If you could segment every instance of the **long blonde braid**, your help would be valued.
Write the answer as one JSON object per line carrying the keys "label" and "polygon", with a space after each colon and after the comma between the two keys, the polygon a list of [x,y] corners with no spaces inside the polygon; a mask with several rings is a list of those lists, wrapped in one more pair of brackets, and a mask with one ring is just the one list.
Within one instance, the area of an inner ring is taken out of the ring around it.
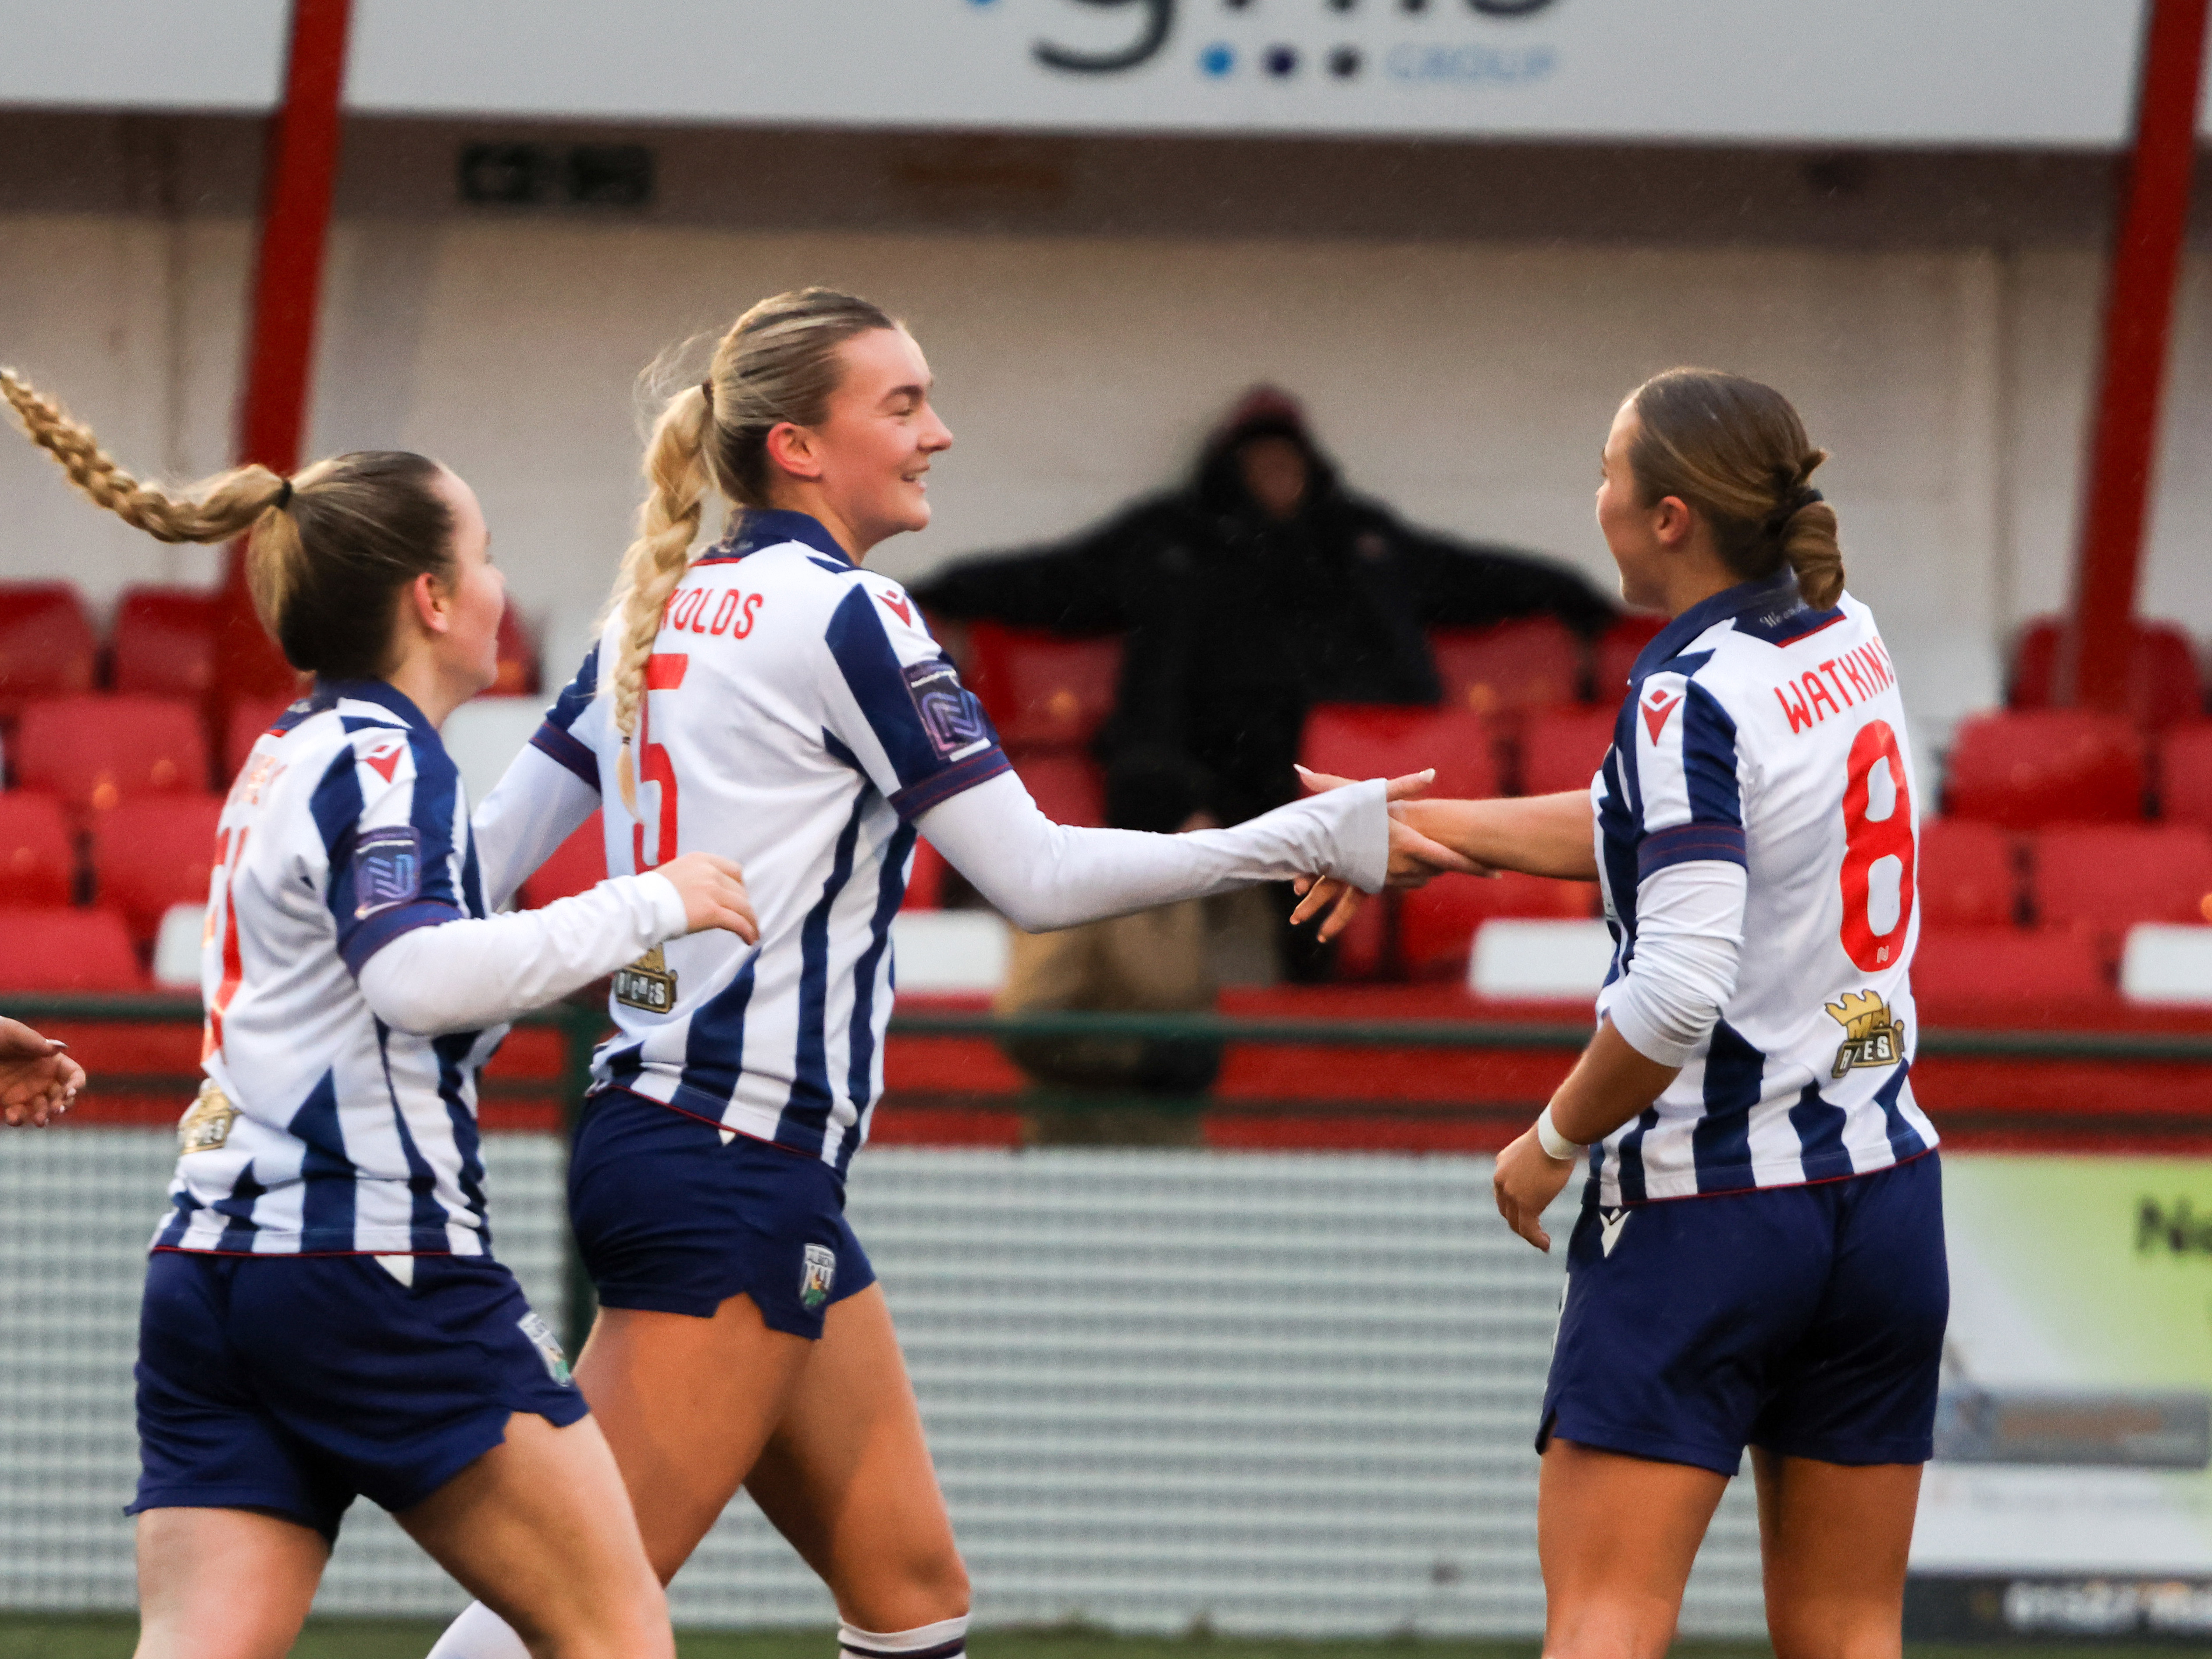
{"label": "long blonde braid", "polygon": [[842,369],[836,350],[845,341],[870,330],[898,327],[894,319],[866,300],[817,286],[771,296],[750,308],[717,343],[708,380],[670,397],[652,428],[642,467],[649,487],[639,513],[636,535],[623,556],[607,614],[621,623],[618,658],[603,678],[623,742],[616,772],[624,805],[636,813],[635,775],[630,750],[645,694],[646,667],[668,602],[688,569],[709,487],[716,488],[738,510],[771,507],[767,435],[776,424],[817,425],[823,419]]}
{"label": "long blonde braid", "polygon": [[287,481],[265,467],[249,465],[219,474],[177,495],[140,482],[104,452],[88,426],[70,417],[58,403],[36,390],[15,370],[0,368],[0,392],[33,441],[49,452],[65,471],[72,484],[92,501],[165,543],[225,541],[250,528],[286,497]]}
{"label": "long blonde braid", "polygon": [[650,487],[638,514],[637,534],[623,556],[611,611],[621,619],[621,649],[611,679],[616,724],[626,740],[617,763],[617,783],[625,805],[636,811],[635,781],[629,738],[635,732],[644,689],[646,666],[668,601],[690,566],[690,551],[702,522],[704,498],[713,479],[706,452],[713,435],[713,414],[703,389],[695,386],[672,398],[657,422],[647,446],[644,468]]}

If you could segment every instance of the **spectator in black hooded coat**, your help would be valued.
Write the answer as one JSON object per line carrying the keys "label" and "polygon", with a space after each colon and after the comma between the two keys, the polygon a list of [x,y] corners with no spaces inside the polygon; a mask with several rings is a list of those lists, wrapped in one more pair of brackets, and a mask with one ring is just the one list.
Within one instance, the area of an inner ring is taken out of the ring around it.
{"label": "spectator in black hooded coat", "polygon": [[1213,779],[1215,815],[1232,824],[1282,803],[1297,790],[1292,766],[1307,709],[1320,702],[1435,703],[1441,690],[1424,630],[1433,626],[1478,626],[1532,615],[1553,615],[1586,635],[1603,629],[1616,611],[1579,574],[1539,558],[1462,543],[1405,526],[1382,505],[1348,493],[1311,438],[1298,405],[1283,392],[1263,387],[1249,393],[1206,446],[1190,486],[1137,502],[1101,526],[1054,548],[968,561],[915,586],[921,604],[939,619],[983,619],[1077,635],[1125,633],[1127,644],[1115,711],[1097,740],[1102,760],[1142,749],[1183,753]]}

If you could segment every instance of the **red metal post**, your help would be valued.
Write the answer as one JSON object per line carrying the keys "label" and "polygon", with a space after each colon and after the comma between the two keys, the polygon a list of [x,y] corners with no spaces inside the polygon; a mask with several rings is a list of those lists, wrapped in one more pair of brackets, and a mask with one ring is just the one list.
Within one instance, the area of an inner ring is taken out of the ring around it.
{"label": "red metal post", "polygon": [[2125,712],[2134,614],[2171,320],[2191,186],[2209,0],[2147,0],[2133,145],[2123,177],[2108,277],[2097,392],[2075,568],[2073,609],[2059,670],[2058,700],[2116,713]]}
{"label": "red metal post", "polygon": [[[245,383],[240,416],[239,458],[289,474],[299,466],[316,331],[320,282],[341,141],[341,106],[351,0],[294,0],[283,100],[271,123]],[[220,743],[229,709],[242,698],[264,696],[291,687],[292,672],[258,625],[246,587],[243,541],[229,549],[218,620],[218,652],[211,714]]]}

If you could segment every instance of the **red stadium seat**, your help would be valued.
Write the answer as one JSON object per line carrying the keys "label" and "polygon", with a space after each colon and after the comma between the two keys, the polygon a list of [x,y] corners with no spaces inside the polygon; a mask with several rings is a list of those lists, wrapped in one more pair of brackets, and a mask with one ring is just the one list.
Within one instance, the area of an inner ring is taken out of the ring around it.
{"label": "red stadium seat", "polygon": [[1439,797],[1471,798],[1494,796],[1501,792],[1493,730],[1482,715],[1461,708],[1425,709],[1381,705],[1332,704],[1316,707],[1308,716],[1301,744],[1302,762],[1312,770],[1352,778],[1393,777],[1434,767],[1437,775],[1431,793]]}
{"label": "red stadium seat", "polygon": [[124,921],[111,910],[58,906],[0,912],[0,929],[3,929],[8,948],[0,951],[0,994],[136,992],[145,988],[147,982]]}
{"label": "red stadium seat", "polygon": [[88,693],[96,682],[99,642],[74,587],[64,583],[0,583],[0,720],[13,720],[31,700]]}
{"label": "red stadium seat", "polygon": [[2032,890],[2037,920],[2046,927],[2065,927],[2092,936],[2114,959],[2126,928],[2136,923],[2212,923],[2212,833],[2193,825],[2063,826],[2044,830],[2033,838]]}
{"label": "red stadium seat", "polygon": [[1920,936],[1910,976],[1923,1023],[1990,1019],[2063,1027],[2077,1022],[2084,1009],[2117,1003],[2117,994],[2091,940],[2070,930],[2004,927],[1929,928]]}
{"label": "red stadium seat", "polygon": [[198,712],[190,702],[132,696],[89,696],[40,701],[25,708],[10,753],[15,780],[24,787],[51,791],[71,807],[104,812],[125,798],[150,793],[200,793],[209,787],[208,759]]}
{"label": "red stadium seat", "polygon": [[1555,617],[1532,617],[1478,629],[1436,630],[1429,641],[1443,686],[1443,706],[1487,714],[1514,708],[1547,708],[1580,701],[1587,673],[1587,651],[1583,641]]}
{"label": "red stadium seat", "polygon": [[1087,744],[1112,712],[1116,698],[1123,644],[1118,636],[1077,640],[1035,630],[1018,630],[985,621],[969,625],[969,683],[1008,747],[1079,746]]}
{"label": "red stadium seat", "polygon": [[126,590],[120,601],[112,635],[112,684],[120,693],[204,699],[213,681],[216,597],[212,592],[185,588],[140,587]]}
{"label": "red stadium seat", "polygon": [[1594,882],[1574,882],[1507,872],[1492,878],[1447,876],[1401,896],[1399,919],[1400,954],[1406,973],[1415,978],[1453,978],[1465,975],[1473,936],[1482,922],[1502,916],[1586,920],[1600,914],[1599,890]]}
{"label": "red stadium seat", "polygon": [[2015,923],[2020,912],[2022,887],[2015,836],[1996,824],[1974,820],[1935,818],[1923,821],[1913,872],[1923,927],[2008,926]]}
{"label": "red stadium seat", "polygon": [[2171,728],[2163,735],[2159,750],[2159,789],[2162,817],[2169,821],[2189,823],[2212,830],[2212,720],[2201,720]]}
{"label": "red stadium seat", "polygon": [[532,908],[588,890],[608,877],[602,813],[595,811],[521,885],[517,901],[522,908]]}
{"label": "red stadium seat", "polygon": [[540,672],[538,655],[517,610],[510,600],[502,614],[498,632],[497,678],[487,695],[498,696],[531,696],[538,693]]}
{"label": "red stadium seat", "polygon": [[70,831],[60,805],[50,795],[22,791],[0,792],[0,907],[65,906],[73,900],[76,863]]}
{"label": "red stadium seat", "polygon": [[1539,795],[1569,791],[1587,792],[1610,746],[1617,716],[1614,709],[1601,708],[1533,710],[1524,721],[1518,747],[1520,793]]}
{"label": "red stadium seat", "polygon": [[121,913],[137,943],[149,943],[158,933],[163,915],[173,904],[204,904],[209,894],[217,826],[222,806],[220,796],[149,796],[125,799],[101,816],[94,836],[92,860],[98,902]]}
{"label": "red stadium seat", "polygon": [[[2205,699],[2191,638],[2182,629],[2168,622],[2136,620],[2128,670],[2128,712],[2140,724],[2158,729],[2203,714]],[[2015,645],[2008,704],[2017,709],[2048,708],[2054,703],[2063,641],[2063,618],[2045,616],[2027,625]]]}
{"label": "red stadium seat", "polygon": [[1083,753],[1047,750],[1012,755],[1014,769],[1046,817],[1056,823],[1079,827],[1100,827],[1105,823],[1103,781],[1097,765]]}
{"label": "red stadium seat", "polygon": [[1664,628],[1668,618],[1633,613],[1614,623],[1597,641],[1594,651],[1593,684],[1595,700],[1601,706],[1615,707],[1626,694],[1626,685],[1636,659],[1645,645]]}
{"label": "red stadium seat", "polygon": [[2063,822],[2106,823],[2135,821],[2142,817],[2144,787],[2143,744],[2133,726],[2124,718],[2070,709],[1990,713],[1970,718],[1960,726],[1948,765],[1946,815],[2027,829]]}
{"label": "red stadium seat", "polygon": [[222,781],[226,790],[240,772],[256,740],[297,697],[296,692],[263,698],[244,700],[233,706],[226,731]]}

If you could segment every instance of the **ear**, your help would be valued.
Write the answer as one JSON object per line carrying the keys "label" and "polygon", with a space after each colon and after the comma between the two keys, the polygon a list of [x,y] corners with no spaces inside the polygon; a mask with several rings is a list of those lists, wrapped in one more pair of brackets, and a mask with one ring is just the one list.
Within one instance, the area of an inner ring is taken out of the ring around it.
{"label": "ear", "polygon": [[765,447],[771,462],[787,474],[802,479],[818,480],[823,475],[823,465],[813,434],[806,428],[788,422],[772,426],[765,440]]}
{"label": "ear", "polygon": [[408,586],[406,605],[416,622],[428,635],[442,635],[452,628],[451,594],[445,585],[431,572],[418,573]]}
{"label": "ear", "polygon": [[1688,539],[1694,527],[1694,512],[1683,499],[1674,495],[1662,498],[1654,509],[1653,532],[1662,544],[1671,548],[1680,546]]}

